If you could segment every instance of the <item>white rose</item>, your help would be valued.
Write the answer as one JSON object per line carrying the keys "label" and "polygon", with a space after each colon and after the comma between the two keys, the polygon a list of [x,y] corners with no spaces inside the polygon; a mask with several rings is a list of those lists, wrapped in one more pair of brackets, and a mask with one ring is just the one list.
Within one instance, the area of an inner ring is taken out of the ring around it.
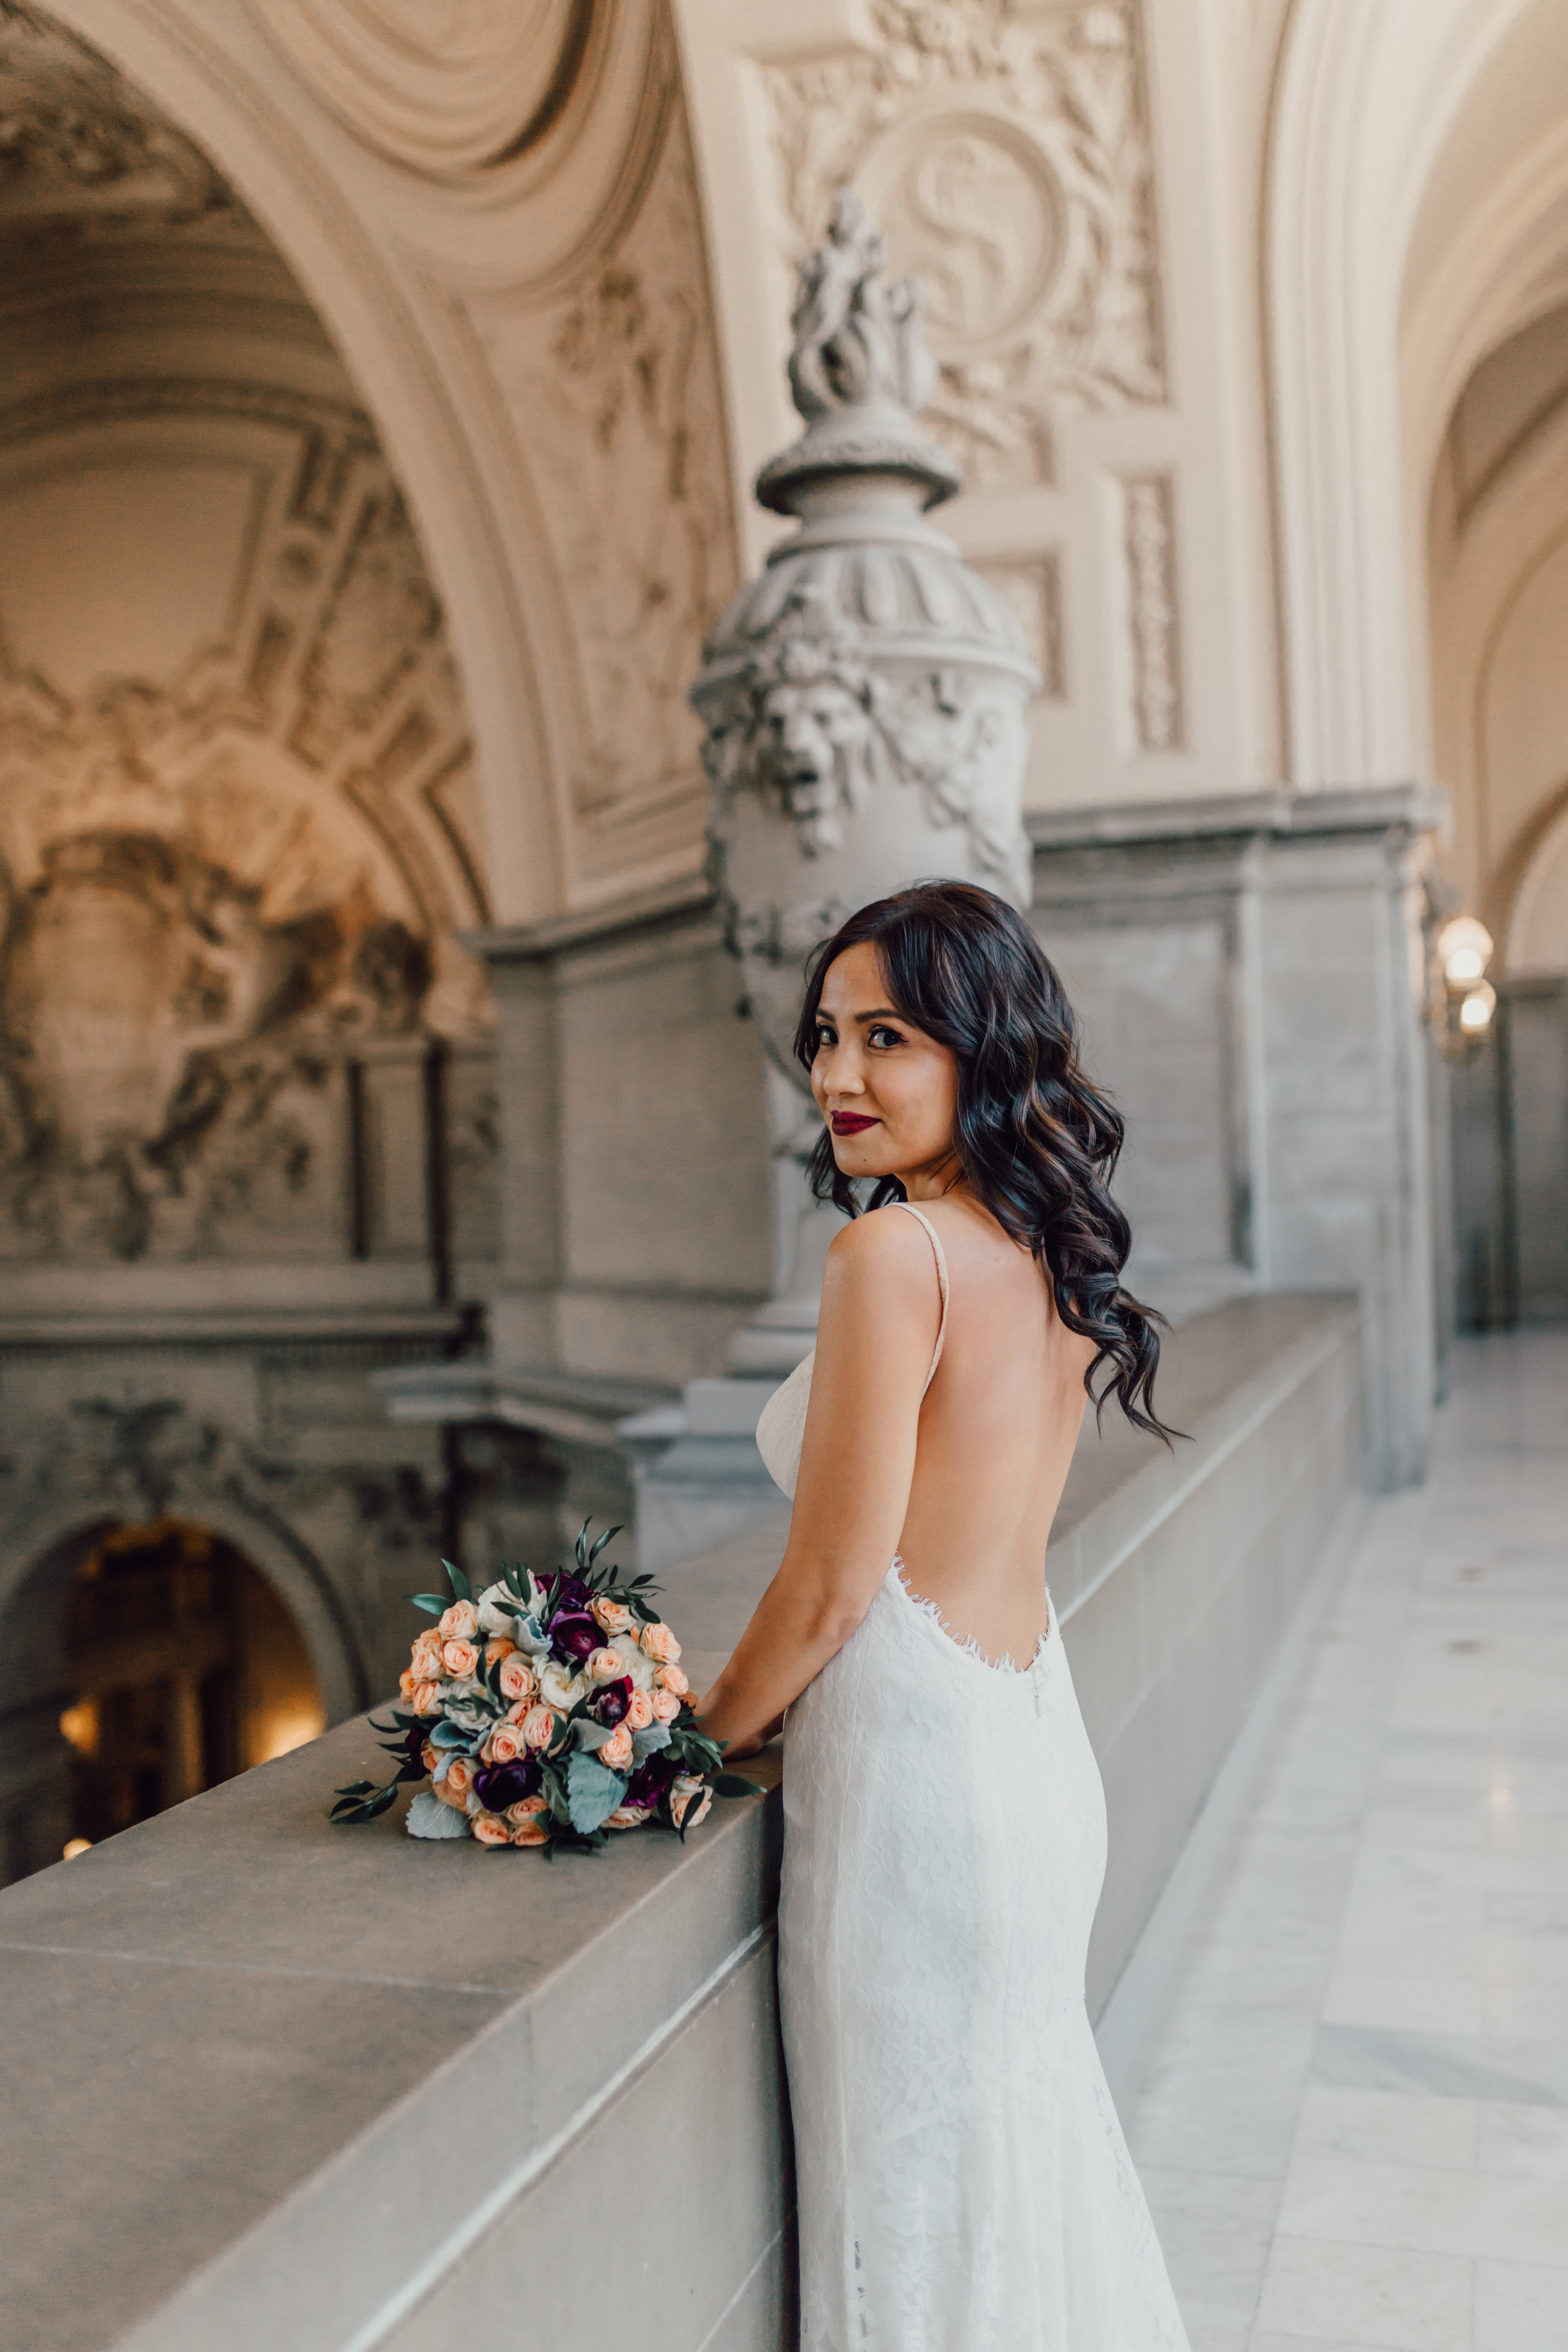
{"label": "white rose", "polygon": [[486,1590],[478,1602],[478,1623],[479,1632],[489,1638],[513,1637],[514,1616],[500,1605],[503,1601],[515,1605],[515,1598],[504,1582],[498,1581]]}
{"label": "white rose", "polygon": [[625,1674],[630,1678],[636,1690],[651,1691],[657,1668],[655,1662],[645,1654],[633,1634],[627,1633],[617,1635],[609,1644],[623,1659]]}
{"label": "white rose", "polygon": [[574,1673],[560,1662],[552,1659],[543,1665],[539,1675],[539,1696],[545,1704],[560,1712],[566,1712],[593,1687],[588,1677],[580,1672]]}

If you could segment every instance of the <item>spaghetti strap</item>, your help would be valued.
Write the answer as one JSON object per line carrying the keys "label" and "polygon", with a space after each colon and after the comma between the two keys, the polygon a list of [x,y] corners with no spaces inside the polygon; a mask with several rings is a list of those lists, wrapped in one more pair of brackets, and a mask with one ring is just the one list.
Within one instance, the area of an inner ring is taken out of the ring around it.
{"label": "spaghetti strap", "polygon": [[941,1314],[935,1347],[922,1395],[928,1391],[940,1363],[944,1342],[949,1295],[949,1277],[944,1254],[935,1228],[919,1208],[907,1202],[896,1202],[887,1204],[904,1210],[917,1219],[926,1232],[934,1252],[941,1302]]}

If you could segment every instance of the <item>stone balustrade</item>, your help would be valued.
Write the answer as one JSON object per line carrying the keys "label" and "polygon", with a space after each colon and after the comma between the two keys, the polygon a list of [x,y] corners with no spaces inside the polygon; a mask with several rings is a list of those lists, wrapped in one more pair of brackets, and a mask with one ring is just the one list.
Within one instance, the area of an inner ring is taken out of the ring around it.
{"label": "stone balustrade", "polygon": [[[779,1797],[723,1802],[688,1843],[641,1832],[592,1860],[408,1843],[395,1814],[363,1830],[329,1827],[330,1791],[382,1762],[363,1718],[0,1895],[0,2062],[10,2093],[5,2310],[17,2352],[405,2352],[453,2342],[545,2342],[570,2352],[632,2326],[642,2352],[754,2352],[792,2343],[789,2136],[776,2031],[773,1938],[782,1825]],[[1171,1455],[1115,1424],[1086,1429],[1050,1548],[1047,1573],[1110,1807],[1111,1867],[1090,1958],[1090,2010],[1103,2009],[1362,1467],[1360,1326],[1353,1302],[1322,1295],[1235,1299],[1171,1335],[1161,1406],[1192,1438]],[[669,1574],[666,1593],[696,1679],[719,1664],[781,1553],[784,1511]]]}

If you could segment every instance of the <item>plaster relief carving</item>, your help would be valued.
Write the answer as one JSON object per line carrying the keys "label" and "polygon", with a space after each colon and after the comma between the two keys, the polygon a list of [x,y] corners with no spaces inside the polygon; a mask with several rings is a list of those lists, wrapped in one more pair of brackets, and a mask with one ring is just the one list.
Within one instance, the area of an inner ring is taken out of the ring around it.
{"label": "plaster relief carving", "polygon": [[886,220],[895,256],[926,280],[931,338],[942,374],[926,419],[977,486],[1050,478],[1049,408],[1060,401],[1100,409],[1163,401],[1166,388],[1153,220],[1152,153],[1136,0],[1084,0],[1049,12],[1017,12],[1004,0],[959,0],[937,8],[921,0],[871,0],[878,47],[764,69],[782,198],[795,250],[807,247],[837,186],[855,183]]}
{"label": "plaster relief carving", "polygon": [[1060,563],[1054,550],[1038,554],[973,561],[973,568],[1003,597],[1016,618],[1030,657],[1041,678],[1040,698],[1060,701],[1068,693]]}
{"label": "plaster relief carving", "polygon": [[250,13],[297,68],[302,79],[364,143],[410,169],[442,178],[487,172],[527,152],[556,121],[582,72],[591,30],[592,0],[252,0]]}
{"label": "plaster relief carving", "polygon": [[[468,757],[461,698],[414,533],[363,418],[277,391],[187,383],[80,389],[74,415],[8,413],[0,422],[0,646],[19,579],[26,584],[50,527],[49,481],[70,516],[83,468],[110,508],[120,476],[134,485],[144,435],[177,414],[205,445],[189,462],[250,469],[249,520],[229,551],[232,590],[175,672],[164,678],[102,675],[74,693],[47,671],[51,646],[80,667],[69,611],[24,609],[32,658],[0,660],[0,1255],[31,1258],[342,1257],[349,1225],[344,1159],[346,1063],[377,1041],[472,1034],[485,1022],[485,988],[450,933],[488,914],[466,783]],[[179,571],[198,542],[172,535],[184,556],[135,551],[137,594],[182,600]],[[200,544],[205,579],[223,556],[222,540]]]}
{"label": "plaster relief carving", "polygon": [[702,231],[685,125],[674,120],[647,201],[619,247],[545,314],[532,343],[548,356],[526,366],[522,393],[531,426],[528,450],[532,483],[557,562],[579,666],[582,741],[571,788],[585,860],[594,863],[593,835],[639,825],[648,840],[685,847],[700,832],[701,796],[697,740],[685,693],[705,633],[734,584],[735,565],[721,399],[702,261]]}
{"label": "plaster relief carving", "polygon": [[1168,475],[1131,475],[1121,478],[1122,546],[1126,588],[1127,664],[1130,731],[1132,742],[1141,751],[1170,751],[1184,748],[1184,730],[1173,489]]}
{"label": "plaster relief carving", "polygon": [[53,19],[8,0],[0,8],[0,229],[23,228],[33,234],[64,227],[78,237],[149,225],[166,230],[226,215],[237,224],[247,219],[228,187],[200,149],[147,104],[110,64]]}

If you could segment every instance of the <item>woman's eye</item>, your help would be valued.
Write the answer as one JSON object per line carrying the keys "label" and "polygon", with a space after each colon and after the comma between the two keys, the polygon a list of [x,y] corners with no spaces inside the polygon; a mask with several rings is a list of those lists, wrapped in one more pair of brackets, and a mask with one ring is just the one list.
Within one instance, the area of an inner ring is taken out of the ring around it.
{"label": "woman's eye", "polygon": [[816,1037],[816,1051],[819,1053],[834,1045],[836,1041],[834,1034],[826,1028],[819,1028]]}
{"label": "woman's eye", "polygon": [[900,1034],[886,1026],[877,1025],[868,1034],[868,1043],[879,1048],[900,1045],[903,1041]]}

